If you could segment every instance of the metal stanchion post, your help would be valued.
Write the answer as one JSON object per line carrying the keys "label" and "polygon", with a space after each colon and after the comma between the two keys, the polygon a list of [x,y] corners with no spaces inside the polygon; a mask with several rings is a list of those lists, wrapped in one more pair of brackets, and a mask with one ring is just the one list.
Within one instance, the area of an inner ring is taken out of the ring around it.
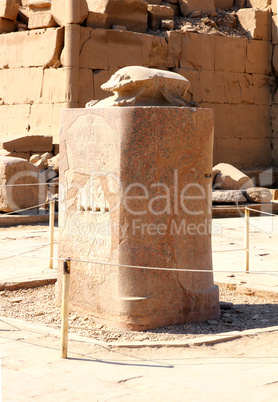
{"label": "metal stanchion post", "polygon": [[54,247],[54,226],[55,208],[55,200],[51,200],[50,202],[49,219],[49,242],[50,246],[49,259],[49,268],[53,269],[53,265]]}
{"label": "metal stanchion post", "polygon": [[246,269],[246,273],[249,273],[249,224],[250,210],[246,208],[245,209],[245,253]]}
{"label": "metal stanchion post", "polygon": [[68,327],[69,305],[69,294],[70,272],[70,259],[68,259],[64,261],[63,283],[62,294],[62,311],[61,334],[61,347],[60,351],[62,359],[63,358],[67,358],[68,344]]}

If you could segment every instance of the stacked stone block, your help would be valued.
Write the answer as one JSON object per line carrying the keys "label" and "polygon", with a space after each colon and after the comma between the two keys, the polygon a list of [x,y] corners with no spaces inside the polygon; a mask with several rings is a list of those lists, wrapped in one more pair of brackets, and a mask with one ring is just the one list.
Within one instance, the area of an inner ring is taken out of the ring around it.
{"label": "stacked stone block", "polygon": [[[243,25],[250,34],[250,39],[208,35],[170,30],[161,35],[147,34],[146,28],[160,29],[162,20],[174,18],[180,5],[177,0],[150,0],[144,6],[141,0],[125,0],[130,6],[136,4],[134,13],[128,15],[126,21],[117,19],[113,0],[102,1],[102,8],[95,8],[98,3],[92,0],[84,0],[73,22],[75,47],[74,54],[71,60],[65,60],[65,39],[66,31],[64,27],[31,30],[0,35],[0,137],[30,134],[52,135],[54,144],[59,142],[60,110],[68,105],[69,99],[73,107],[84,107],[88,101],[110,96],[99,87],[118,69],[130,65],[138,65],[176,71],[188,78],[191,83],[188,99],[206,107],[212,107],[215,112],[215,132],[214,163],[225,162],[233,164],[239,168],[268,166],[274,161],[278,166],[278,124],[277,120],[278,96],[273,94],[275,87],[278,68],[277,7],[276,0],[271,3],[272,14],[269,10],[270,0],[229,1],[221,0],[192,2],[183,0],[184,4],[191,5],[195,11],[204,11],[208,5],[214,9],[241,8],[238,12]],[[58,0],[52,0],[50,12],[57,24],[64,25],[63,8]],[[72,68],[74,78],[70,90],[66,72]],[[49,12],[49,8],[40,8],[38,12]],[[20,11],[27,5],[26,1],[20,5]],[[114,29],[116,24],[121,24],[123,29]],[[272,34],[270,34],[271,16],[272,20]],[[143,32],[131,32],[130,28]]]}

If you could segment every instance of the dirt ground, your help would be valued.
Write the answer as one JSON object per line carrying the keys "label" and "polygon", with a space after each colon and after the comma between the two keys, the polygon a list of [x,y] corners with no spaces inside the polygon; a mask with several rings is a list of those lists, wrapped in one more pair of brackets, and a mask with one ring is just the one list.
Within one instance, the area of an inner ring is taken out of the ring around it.
{"label": "dirt ground", "polygon": [[[220,288],[221,312],[221,317],[216,320],[209,320],[203,323],[191,323],[180,325],[170,326],[142,332],[126,332],[112,329],[97,323],[92,317],[73,312],[71,312],[69,318],[70,332],[75,332],[84,336],[90,337],[96,340],[107,341],[137,341],[148,340],[153,341],[176,340],[183,340],[209,334],[214,334],[232,331],[239,331],[250,329],[278,326],[278,321],[277,304],[270,298],[262,298],[241,294],[226,288]],[[15,318],[58,328],[61,323],[60,310],[55,303],[55,284],[32,289],[22,289],[14,291],[4,291],[0,292],[0,316]]]}

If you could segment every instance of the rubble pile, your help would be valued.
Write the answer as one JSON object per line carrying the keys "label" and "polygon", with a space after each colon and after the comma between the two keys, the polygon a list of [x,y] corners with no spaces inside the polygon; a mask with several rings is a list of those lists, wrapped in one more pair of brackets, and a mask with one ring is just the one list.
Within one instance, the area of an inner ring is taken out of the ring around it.
{"label": "rubble pile", "polygon": [[213,190],[212,195],[212,200],[213,204],[238,204],[247,202],[256,203],[267,203],[275,199],[274,194],[269,189],[262,187],[256,187],[251,178],[250,178],[232,165],[225,163],[220,163],[213,168],[212,173]]}
{"label": "rubble pile", "polygon": [[[251,2],[246,2],[242,0],[157,0],[97,0],[81,0],[79,8],[75,10],[73,23],[93,28],[124,30],[146,33],[155,33],[159,31],[176,30],[216,35],[240,37],[252,37],[249,20],[256,21],[258,12],[263,16],[259,18],[269,18],[268,10],[256,10]],[[45,28],[62,27],[66,24],[65,4],[59,0],[0,0],[0,33],[5,33]]]}
{"label": "rubble pile", "polygon": [[26,136],[11,138],[6,138],[0,141],[0,169],[1,173],[0,200],[0,212],[11,212],[43,204],[47,200],[48,192],[54,195],[58,194],[59,174],[59,154],[53,156],[53,151],[52,136],[34,135],[30,136]]}

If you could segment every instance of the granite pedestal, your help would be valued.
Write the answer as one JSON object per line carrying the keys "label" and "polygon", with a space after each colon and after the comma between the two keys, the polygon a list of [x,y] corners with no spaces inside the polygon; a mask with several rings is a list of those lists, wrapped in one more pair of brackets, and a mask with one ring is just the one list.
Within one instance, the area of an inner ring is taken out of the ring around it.
{"label": "granite pedestal", "polygon": [[[213,112],[209,109],[178,107],[115,107],[95,108],[62,110],[62,128],[60,150],[60,203],[59,224],[60,228],[59,257],[77,259],[71,265],[70,301],[72,310],[82,310],[115,328],[142,330],[168,325],[215,318],[219,316],[219,302],[218,289],[213,280],[211,246],[211,183],[213,132]],[[62,263],[58,275],[57,298],[61,297]],[[147,267],[166,268],[153,270]],[[129,266],[138,266],[147,268],[133,268]],[[87,263],[81,261],[94,261]]]}

